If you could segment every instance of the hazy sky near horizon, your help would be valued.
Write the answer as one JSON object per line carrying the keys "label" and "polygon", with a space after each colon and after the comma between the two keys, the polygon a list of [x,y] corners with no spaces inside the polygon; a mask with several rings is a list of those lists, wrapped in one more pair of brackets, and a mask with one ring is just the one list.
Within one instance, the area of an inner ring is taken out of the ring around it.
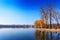
{"label": "hazy sky near horizon", "polygon": [[54,1],[50,0],[0,0],[0,24],[33,24],[34,20],[36,20],[40,18],[39,12],[40,14],[39,10],[40,11],[39,7],[40,9],[40,5],[44,5],[45,6],[49,3],[53,2],[55,4],[56,8],[56,9],[60,10],[60,4],[59,6],[60,2],[59,0],[52,0]]}

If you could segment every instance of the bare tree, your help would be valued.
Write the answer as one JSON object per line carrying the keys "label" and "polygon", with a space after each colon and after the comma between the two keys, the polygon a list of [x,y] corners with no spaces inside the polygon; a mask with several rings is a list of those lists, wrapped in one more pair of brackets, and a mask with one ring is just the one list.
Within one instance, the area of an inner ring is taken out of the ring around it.
{"label": "bare tree", "polygon": [[45,20],[46,26],[47,28],[47,22],[48,24],[47,20],[48,22],[48,16],[49,18],[48,14],[49,16],[48,11],[49,10],[45,10],[44,7],[41,7],[40,10],[41,18],[44,18]]}
{"label": "bare tree", "polygon": [[59,28],[59,24],[60,16],[60,12],[58,11],[53,10],[52,12],[53,12],[52,18],[53,17],[57,23],[57,28]]}
{"label": "bare tree", "polygon": [[53,7],[49,7],[46,9],[43,7],[41,7],[40,10],[41,18],[45,18],[46,24],[47,26],[48,22],[48,19],[50,19],[50,27],[48,28],[52,28],[52,25],[54,18],[57,23],[58,28],[59,26],[60,15],[60,12],[53,9]]}

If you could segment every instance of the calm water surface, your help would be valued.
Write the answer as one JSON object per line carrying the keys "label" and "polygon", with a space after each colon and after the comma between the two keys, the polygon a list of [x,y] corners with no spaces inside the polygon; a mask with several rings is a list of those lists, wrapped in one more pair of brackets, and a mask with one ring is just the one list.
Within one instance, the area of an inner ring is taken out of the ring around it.
{"label": "calm water surface", "polygon": [[[0,40],[38,40],[37,37],[39,37],[39,40],[41,40],[39,36],[41,36],[39,32],[35,31],[34,28],[1,28],[0,31]],[[58,33],[54,32],[53,34],[52,32],[52,40],[60,40],[60,33]],[[48,31],[48,33],[44,33],[47,34],[47,38],[46,36],[47,39],[45,40],[50,40],[50,36],[49,38],[50,34]],[[37,35],[36,36],[36,34],[37,34]]]}
{"label": "calm water surface", "polygon": [[0,30],[0,40],[35,40],[34,35],[34,29],[32,28],[3,28],[1,29]]}

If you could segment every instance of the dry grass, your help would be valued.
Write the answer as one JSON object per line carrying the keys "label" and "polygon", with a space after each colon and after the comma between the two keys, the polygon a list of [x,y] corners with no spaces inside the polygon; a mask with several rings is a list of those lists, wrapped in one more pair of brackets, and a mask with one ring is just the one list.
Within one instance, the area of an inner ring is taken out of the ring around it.
{"label": "dry grass", "polygon": [[45,28],[36,28],[36,30],[39,30],[45,32],[43,31],[48,32],[60,32],[60,29],[56,29],[52,28],[53,29]]}

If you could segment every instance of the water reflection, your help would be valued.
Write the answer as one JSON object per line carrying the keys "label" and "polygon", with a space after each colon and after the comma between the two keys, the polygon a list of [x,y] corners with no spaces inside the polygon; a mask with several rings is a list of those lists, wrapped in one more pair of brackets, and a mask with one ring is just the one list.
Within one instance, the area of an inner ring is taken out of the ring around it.
{"label": "water reflection", "polygon": [[36,39],[37,40],[60,40],[60,32],[45,32],[37,31],[37,29],[34,33],[34,35]]}

